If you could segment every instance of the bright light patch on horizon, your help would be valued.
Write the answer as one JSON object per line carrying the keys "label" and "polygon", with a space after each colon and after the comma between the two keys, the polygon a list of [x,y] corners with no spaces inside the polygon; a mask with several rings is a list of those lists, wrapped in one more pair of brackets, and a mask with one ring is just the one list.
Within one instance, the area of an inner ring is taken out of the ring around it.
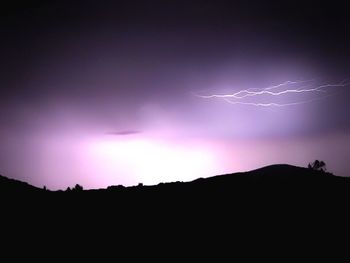
{"label": "bright light patch on horizon", "polygon": [[203,177],[213,176],[216,170],[215,159],[209,150],[194,143],[184,145],[177,143],[152,139],[138,138],[110,138],[106,137],[94,141],[89,146],[89,155],[95,167],[99,168],[104,177],[107,173],[109,177],[118,176],[127,176],[133,178],[131,181],[148,185],[153,185],[162,182],[188,181]]}

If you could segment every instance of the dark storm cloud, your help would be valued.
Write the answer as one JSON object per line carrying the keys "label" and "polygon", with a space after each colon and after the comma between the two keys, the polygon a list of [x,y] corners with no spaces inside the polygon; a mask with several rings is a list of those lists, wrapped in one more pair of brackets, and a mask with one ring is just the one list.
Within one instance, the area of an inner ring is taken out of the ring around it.
{"label": "dark storm cloud", "polygon": [[[89,112],[88,116],[102,120],[121,113],[135,119],[144,105],[157,104],[161,108],[180,108],[177,118],[193,120],[186,114],[182,114],[180,109],[185,109],[190,91],[209,88],[214,89],[223,82],[260,88],[285,79],[272,76],[277,74],[288,76],[284,73],[275,73],[280,69],[299,68],[299,73],[292,75],[298,78],[308,77],[321,79],[326,82],[338,81],[349,76],[349,37],[346,33],[349,20],[343,5],[305,2],[217,1],[178,1],[170,3],[163,1],[93,1],[55,1],[48,3],[41,1],[32,1],[23,5],[7,4],[2,11],[1,28],[3,39],[1,46],[1,111],[18,116],[32,111],[35,116],[44,109],[56,112],[64,105],[66,109],[77,112],[82,111]],[[330,100],[321,117],[311,117],[310,128],[323,129],[339,125],[348,127],[344,112],[347,108],[348,93],[343,91],[343,95]],[[9,114],[4,114],[3,120],[8,119]]]}
{"label": "dark storm cloud", "polygon": [[129,135],[137,134],[141,133],[141,131],[131,130],[124,130],[122,131],[108,132],[105,134],[114,135],[120,136]]}

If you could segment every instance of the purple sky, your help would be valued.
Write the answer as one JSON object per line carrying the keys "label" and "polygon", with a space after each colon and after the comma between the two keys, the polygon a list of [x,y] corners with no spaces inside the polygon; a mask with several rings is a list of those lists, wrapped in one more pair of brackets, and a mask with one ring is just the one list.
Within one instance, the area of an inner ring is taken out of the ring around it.
{"label": "purple sky", "polygon": [[[310,4],[251,3],[247,4],[228,1],[178,1],[170,5],[163,1],[131,2],[95,1],[78,1],[73,5],[68,1],[54,1],[50,4],[37,1],[23,6],[8,5],[1,14],[0,27],[2,38],[0,49],[1,60],[0,99],[0,174],[25,181],[40,187],[44,185],[51,189],[63,189],[78,183],[87,188],[99,188],[114,184],[134,185],[140,182],[148,184],[171,181],[186,181],[211,175],[249,170],[275,163],[286,163],[303,166],[316,159],[324,159],[329,170],[339,175],[350,176],[348,157],[350,153],[350,84],[350,43],[348,35],[349,18],[343,6],[317,6]],[[239,94],[245,98],[203,98],[214,94],[219,95]]]}

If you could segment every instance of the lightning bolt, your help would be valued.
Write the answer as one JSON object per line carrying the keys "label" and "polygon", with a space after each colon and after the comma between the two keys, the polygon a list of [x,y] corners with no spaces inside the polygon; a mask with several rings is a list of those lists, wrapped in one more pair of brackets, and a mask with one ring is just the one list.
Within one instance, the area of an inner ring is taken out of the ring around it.
{"label": "lightning bolt", "polygon": [[247,89],[247,91],[256,90],[270,90],[278,88],[289,85],[295,84],[299,84],[309,82],[315,81],[312,79],[310,80],[306,80],[294,81],[290,81],[288,80],[282,83],[276,85],[270,86],[266,88],[262,89],[258,89],[250,88],[252,89]]}
{"label": "lightning bolt", "polygon": [[272,106],[277,107],[284,107],[288,106],[299,105],[317,101],[333,95],[327,95],[329,96],[325,96],[308,100],[295,102],[289,103],[282,103],[284,104],[278,103],[272,103],[274,102],[268,103],[258,103],[248,102],[236,101],[232,101],[228,99],[223,99],[227,102],[231,104],[251,105],[253,106],[270,107]]}
{"label": "lightning bolt", "polygon": [[[248,97],[258,97],[262,95],[277,96],[281,96],[287,94],[310,93],[327,93],[329,88],[344,87],[350,84],[346,79],[336,84],[325,84],[313,87],[312,83],[314,80],[288,81],[261,89],[247,89],[241,90],[232,94],[219,94],[205,95],[193,94],[200,98],[206,99],[219,98],[231,104],[238,104],[255,106],[268,107],[274,106],[277,107],[281,107],[304,104],[329,97],[330,95],[320,97],[309,100],[300,101],[288,103],[274,103],[276,102],[261,103],[241,101]],[[305,86],[297,87],[290,87],[293,85],[300,84],[303,83],[311,83]],[[283,89],[278,91],[272,91],[277,89]]]}

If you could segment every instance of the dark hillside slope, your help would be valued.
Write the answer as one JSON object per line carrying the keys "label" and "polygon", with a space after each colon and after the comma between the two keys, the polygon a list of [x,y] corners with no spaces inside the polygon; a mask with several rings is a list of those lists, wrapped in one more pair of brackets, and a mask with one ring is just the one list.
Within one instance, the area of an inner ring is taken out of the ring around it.
{"label": "dark hillside slope", "polygon": [[[153,209],[155,211],[159,210],[192,209],[216,208],[233,204],[244,207],[248,205],[259,206],[273,206],[291,204],[305,205],[309,203],[315,206],[336,202],[337,204],[350,200],[350,178],[339,177],[332,174],[305,168],[283,164],[264,167],[249,172],[220,175],[207,178],[202,178],[189,182],[161,183],[157,185],[147,186],[142,185],[129,187],[117,186],[111,186],[106,189],[101,189],[66,191],[46,191],[18,181],[0,177],[0,192],[2,196],[8,196],[6,203],[10,203],[19,199],[23,203],[30,203],[29,207],[36,206],[52,210],[56,209],[69,210],[75,212],[81,210],[96,209],[100,211],[104,209],[107,213],[114,210],[110,207],[129,210],[138,211]],[[32,202],[33,197],[37,200]]]}

